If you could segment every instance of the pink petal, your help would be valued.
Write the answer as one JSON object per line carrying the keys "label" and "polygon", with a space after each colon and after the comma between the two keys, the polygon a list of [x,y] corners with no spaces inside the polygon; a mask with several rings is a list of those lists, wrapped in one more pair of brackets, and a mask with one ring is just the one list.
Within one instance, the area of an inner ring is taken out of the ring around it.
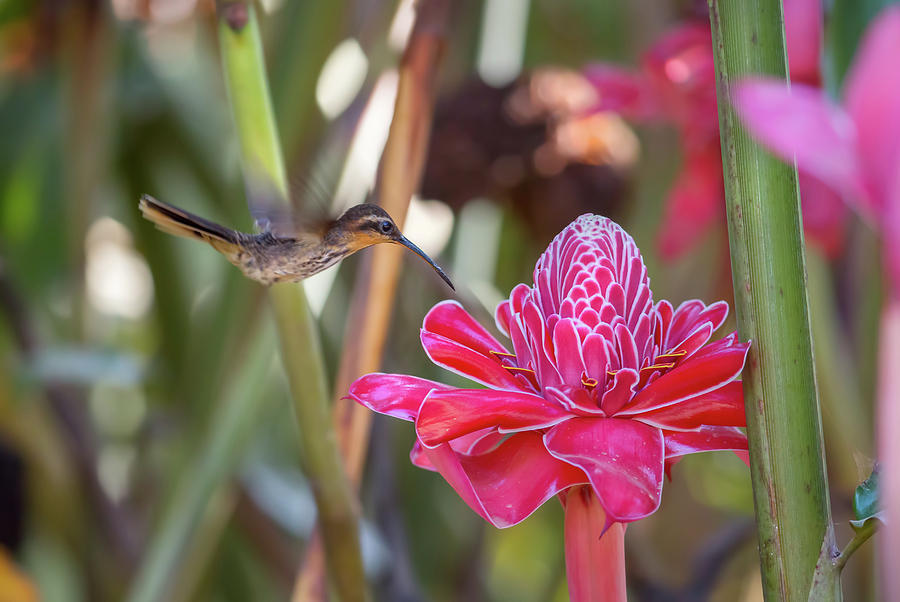
{"label": "pink petal", "polygon": [[616,416],[631,416],[667,406],[713,391],[734,380],[741,374],[750,344],[727,344],[731,339],[726,339],[710,345],[698,352],[692,357],[657,379],[635,395],[631,403],[617,413]]}
{"label": "pink petal", "polygon": [[685,154],[685,164],[670,192],[666,201],[664,214],[657,240],[659,251],[665,260],[674,260],[696,246],[707,232],[724,217],[724,193],[722,175],[721,156],[718,150],[718,145],[714,144],[710,150]]}
{"label": "pink petal", "polygon": [[582,354],[582,344],[573,319],[561,319],[556,324],[553,330],[553,341],[556,354],[556,365],[563,382],[570,385],[580,384],[582,376],[587,371]]}
{"label": "pink petal", "polygon": [[437,304],[428,312],[423,321],[423,330],[440,335],[457,343],[489,357],[491,351],[507,353],[507,350],[456,301],[447,300]]}
{"label": "pink petal", "polygon": [[505,528],[522,521],[547,500],[566,488],[588,481],[583,472],[577,468],[552,457],[544,447],[539,433],[526,432],[511,436],[493,451],[475,456],[467,456],[456,453],[447,443],[434,448],[424,448],[431,463],[470,507],[496,527]]}
{"label": "pink petal", "polygon": [[417,439],[416,439],[410,452],[410,460],[412,464],[420,468],[432,471],[438,471],[431,463],[427,456],[426,450]]}
{"label": "pink petal", "polygon": [[614,111],[626,117],[641,120],[650,119],[659,116],[660,111],[655,98],[655,94],[643,76],[613,66],[602,64],[589,65],[582,73],[594,87],[597,93],[597,104],[592,107],[592,111]]}
{"label": "pink petal", "polygon": [[611,415],[617,412],[631,400],[634,394],[634,389],[640,380],[640,376],[638,372],[632,369],[623,369],[617,371],[612,378],[612,387],[602,395],[601,404],[602,409],[607,415]]}
{"label": "pink petal", "polygon": [[371,373],[360,378],[350,385],[348,394],[352,399],[374,411],[409,421],[414,421],[422,402],[429,391],[434,390],[453,390],[450,386],[432,381],[407,375],[376,373]]}
{"label": "pink petal", "polygon": [[510,337],[510,324],[512,317],[512,311],[510,302],[507,300],[503,300],[497,307],[495,313],[495,323],[497,327],[505,336]]}
{"label": "pink petal", "polygon": [[[707,306],[701,301],[695,299],[684,302],[674,311],[668,335],[668,344],[671,349],[686,349],[682,342],[696,331],[698,327],[708,322],[712,325],[710,335],[723,324],[728,314],[728,304],[724,301],[720,301]],[[691,349],[688,355],[692,354],[695,349]]]}
{"label": "pink petal", "polygon": [[555,401],[572,413],[579,415],[592,415],[605,417],[605,412],[600,408],[587,390],[582,386],[574,386],[564,385],[558,388],[556,387],[546,387],[543,391],[548,398]]}
{"label": "pink petal", "polygon": [[665,447],[665,452],[667,460],[698,452],[730,450],[739,451],[748,449],[746,434],[736,428],[724,426],[705,426],[693,431],[670,432],[664,431]]}
{"label": "pink petal", "polygon": [[559,404],[529,393],[478,389],[456,389],[452,391],[437,391],[426,398],[419,410],[416,425],[417,436],[424,445],[432,447],[481,429],[496,427],[509,431],[544,428],[573,416]]}
{"label": "pink petal", "polygon": [[900,54],[900,7],[889,7],[873,20],[862,41],[847,77],[845,100],[847,108],[856,125],[859,153],[869,179],[872,194],[877,204],[876,209],[884,208],[893,186],[900,161],[900,73],[896,61]]}
{"label": "pink petal", "polygon": [[817,247],[829,258],[837,258],[843,250],[847,217],[848,211],[847,206],[836,192],[820,180],[805,173],[799,173],[799,182],[804,232],[808,241]]}
{"label": "pink petal", "polygon": [[436,364],[446,369],[486,386],[510,390],[520,390],[526,387],[510,370],[505,369],[498,358],[490,357],[445,337],[423,330],[420,334],[420,339],[428,357]]}
{"label": "pink petal", "polygon": [[570,601],[575,602],[627,602],[624,543],[625,524],[613,523],[608,529],[606,514],[590,487],[574,487],[565,492],[565,545],[566,569]]}
{"label": "pink petal", "polygon": [[635,419],[654,427],[670,430],[692,430],[705,425],[716,425],[738,427],[746,427],[746,421],[742,385],[741,381],[733,381],[718,389],[690,399],[637,415]]}
{"label": "pink petal", "polygon": [[739,83],[735,91],[735,109],[753,135],[783,159],[791,163],[796,155],[797,167],[818,178],[845,196],[853,198],[863,195],[863,179],[856,144],[856,129],[849,115],[831,103],[822,90],[799,84],[788,87],[783,81],[748,78]]}
{"label": "pink petal", "polygon": [[[463,455],[480,455],[494,450],[508,435],[499,432],[495,429],[488,428],[472,432],[448,442],[454,451]],[[428,459],[425,448],[417,438],[410,452],[410,458],[413,464],[421,468],[434,471],[436,470]]]}
{"label": "pink petal", "polygon": [[817,85],[820,79],[820,57],[822,42],[823,17],[822,0],[784,0],[783,5],[786,43],[788,56],[791,81]]}
{"label": "pink petal", "polygon": [[554,456],[581,468],[587,474],[593,488],[611,521],[627,522],[640,519],[654,512],[659,505],[662,487],[664,451],[662,431],[634,421],[604,418],[577,418],[554,426],[544,436],[545,446]]}

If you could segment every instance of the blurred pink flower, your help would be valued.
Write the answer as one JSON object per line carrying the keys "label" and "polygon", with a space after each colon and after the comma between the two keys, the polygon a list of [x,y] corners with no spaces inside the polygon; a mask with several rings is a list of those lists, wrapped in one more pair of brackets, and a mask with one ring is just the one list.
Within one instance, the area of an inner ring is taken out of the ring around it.
{"label": "blurred pink flower", "polygon": [[728,304],[687,301],[676,309],[665,299],[654,304],[645,267],[633,238],[608,218],[583,214],[555,238],[535,266],[533,287],[519,284],[496,310],[496,326],[512,340],[512,353],[454,301],[439,302],[425,317],[420,339],[431,361],[488,388],[460,389],[408,375],[368,374],[351,385],[349,396],[372,410],[415,422],[417,440],[410,455],[415,465],[438,471],[473,510],[497,527],[508,527],[521,521],[557,493],[567,507],[566,530],[567,569],[572,600],[589,600],[592,591],[622,592],[604,599],[624,600],[624,558],[621,545],[625,523],[646,517],[659,507],[664,471],[685,454],[714,450],[746,450],[745,419],[740,375],[750,343],[738,343],[735,333],[708,345],[711,335],[726,319]]}
{"label": "blurred pink flower", "polygon": [[[676,27],[660,38],[643,57],[641,71],[634,73],[613,65],[597,64],[586,68],[585,74],[598,91],[599,101],[593,110],[617,112],[635,121],[672,123],[679,132],[683,153],[683,167],[669,194],[658,242],[660,254],[666,259],[675,259],[697,244],[708,230],[724,222],[724,195],[713,55],[709,23],[693,22]],[[784,6],[791,77],[795,80],[818,85],[820,43],[822,32],[822,13],[820,0],[786,0]],[[803,176],[800,183],[805,228],[809,238],[832,257],[842,248],[845,210],[838,197],[829,189],[809,176]]]}
{"label": "blurred pink flower", "polygon": [[895,296],[900,297],[900,72],[895,63],[900,57],[900,8],[894,6],[884,11],[871,25],[864,38],[846,79],[842,106],[835,105],[822,90],[794,83],[789,89],[782,81],[747,79],[736,88],[735,107],[752,134],[787,161],[796,159],[799,171],[819,179],[840,195],[881,231],[886,265]]}

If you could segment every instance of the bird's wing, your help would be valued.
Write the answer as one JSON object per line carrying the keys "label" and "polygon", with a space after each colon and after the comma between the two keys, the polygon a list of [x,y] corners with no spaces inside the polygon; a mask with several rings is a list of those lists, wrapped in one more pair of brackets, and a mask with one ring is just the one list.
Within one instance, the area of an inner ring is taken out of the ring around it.
{"label": "bird's wing", "polygon": [[265,184],[266,179],[258,177],[248,177],[247,195],[250,212],[260,230],[270,232],[277,236],[287,238],[300,238],[307,233],[322,234],[336,219],[332,203],[342,162],[341,158],[327,154],[316,159],[312,169],[294,172],[289,178],[289,196],[287,203],[278,191],[270,185]]}

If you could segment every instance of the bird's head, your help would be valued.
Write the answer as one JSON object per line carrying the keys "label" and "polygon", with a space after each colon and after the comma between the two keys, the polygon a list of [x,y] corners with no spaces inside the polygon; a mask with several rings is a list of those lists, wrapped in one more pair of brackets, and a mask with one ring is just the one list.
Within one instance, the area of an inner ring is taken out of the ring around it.
{"label": "bird's head", "polygon": [[402,245],[417,254],[430,265],[447,284],[455,290],[454,286],[441,268],[436,265],[430,257],[405,237],[387,212],[377,205],[365,203],[349,208],[329,229],[326,238],[346,245],[351,253],[376,244],[385,243],[390,243]]}

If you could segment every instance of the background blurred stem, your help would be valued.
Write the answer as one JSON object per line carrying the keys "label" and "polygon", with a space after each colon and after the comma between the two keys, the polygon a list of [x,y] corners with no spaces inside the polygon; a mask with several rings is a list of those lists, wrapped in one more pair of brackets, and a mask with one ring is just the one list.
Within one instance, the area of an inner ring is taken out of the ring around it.
{"label": "background blurred stem", "polygon": [[131,602],[152,602],[171,599],[181,564],[187,555],[185,551],[209,507],[210,500],[230,473],[241,450],[252,432],[265,401],[274,396],[261,396],[272,359],[271,338],[259,332],[251,339],[252,347],[248,352],[241,373],[242,378],[234,379],[238,385],[229,389],[217,412],[213,413],[206,435],[198,446],[194,459],[182,473],[160,525],[156,530],[140,572],[127,599]]}
{"label": "background blurred stem", "polygon": [[114,55],[112,42],[114,34],[107,6],[98,1],[71,3],[67,21],[63,51],[64,62],[69,64],[65,72],[69,74],[64,88],[66,113],[65,128],[66,157],[64,175],[68,214],[70,294],[72,309],[72,339],[83,340],[85,315],[84,294],[85,252],[85,237],[92,211],[94,198],[105,167],[109,121],[104,118],[108,104],[110,64]]}
{"label": "background blurred stem", "polygon": [[[758,530],[763,588],[767,600],[807,600],[820,550],[834,550],[811,340],[796,169],[784,164],[753,142],[740,124],[730,104],[732,86],[744,75],[761,74],[787,78],[782,7],[780,0],[709,0],[716,70],[728,221],[738,325],[741,340],[753,340],[744,374],[744,384],[753,487]],[[835,578],[819,600],[839,600],[841,595],[839,579]]]}
{"label": "background blurred stem", "polygon": [[856,487],[860,479],[853,451],[860,450],[870,457],[874,450],[870,447],[872,426],[861,392],[852,351],[845,342],[848,338],[843,330],[839,313],[833,294],[834,289],[828,264],[823,256],[814,251],[807,255],[810,312],[815,354],[816,373],[820,386],[824,426],[830,448],[833,452],[832,476],[837,474],[839,487],[847,492]]}
{"label": "background blurred stem", "polygon": [[[270,288],[270,295],[280,338],[283,362],[293,399],[299,425],[302,460],[316,501],[326,555],[336,591],[344,602],[366,599],[366,589],[357,533],[356,506],[339,457],[330,412],[324,366],[318,334],[301,285],[283,284]],[[219,34],[227,85],[240,144],[246,180],[250,188],[258,184],[277,191],[284,202],[288,203],[288,187],[267,84],[258,24],[251,4],[238,1],[219,3]]]}
{"label": "background blurred stem", "polygon": [[881,9],[898,0],[833,0],[829,17],[826,21],[828,27],[826,33],[827,38],[828,60],[826,64],[826,84],[830,91],[837,96],[862,36],[869,22]]}
{"label": "background blurred stem", "polygon": [[[416,7],[416,22],[400,63],[398,85],[393,117],[381,162],[377,190],[378,203],[400,224],[404,223],[411,198],[419,186],[426,158],[435,96],[437,72],[444,51],[450,0],[421,0]],[[335,418],[338,430],[338,440],[348,475],[354,485],[358,486],[363,473],[373,414],[366,408],[343,397],[352,382],[363,374],[379,370],[388,333],[404,251],[389,245],[377,245],[364,259],[358,274],[335,387]],[[297,602],[321,596],[321,553],[317,545],[311,545],[296,583],[293,599]]]}

